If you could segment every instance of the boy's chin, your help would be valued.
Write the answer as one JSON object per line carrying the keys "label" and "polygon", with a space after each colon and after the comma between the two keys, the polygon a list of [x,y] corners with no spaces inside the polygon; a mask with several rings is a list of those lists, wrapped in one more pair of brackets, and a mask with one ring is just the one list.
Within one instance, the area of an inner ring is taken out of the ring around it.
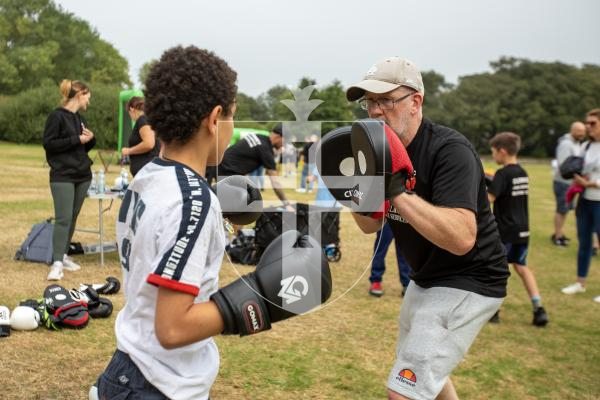
{"label": "boy's chin", "polygon": [[209,158],[207,161],[207,166],[213,167],[218,166],[221,162],[223,157],[222,156],[217,160]]}

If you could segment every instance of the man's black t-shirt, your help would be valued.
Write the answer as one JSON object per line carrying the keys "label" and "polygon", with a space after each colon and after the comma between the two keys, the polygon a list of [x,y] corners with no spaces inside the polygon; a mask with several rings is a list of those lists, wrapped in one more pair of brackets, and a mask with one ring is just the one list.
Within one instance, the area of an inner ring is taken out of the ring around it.
{"label": "man's black t-shirt", "polygon": [[504,243],[523,244],[528,243],[529,236],[528,213],[528,176],[525,170],[519,164],[510,164],[499,170],[495,173],[492,183],[488,190],[496,198],[494,202],[494,215],[496,219],[501,238]]}
{"label": "man's black t-shirt", "polygon": [[[155,137],[155,145],[149,152],[138,154],[133,154],[129,156],[130,162],[130,171],[134,177],[142,167],[159,155],[160,151],[160,141]],[[129,139],[129,147],[134,147],[143,141],[140,134],[140,129],[144,126],[148,125],[146,118],[143,114],[137,119]]]}
{"label": "man's black t-shirt", "polygon": [[218,172],[219,176],[241,175],[245,175],[255,170],[262,165],[268,170],[275,170],[276,166],[273,154],[272,144],[268,136],[250,133],[226,150],[221,163],[218,168]]}
{"label": "man's black t-shirt", "polygon": [[476,213],[477,232],[475,245],[469,252],[461,256],[453,254],[436,246],[420,234],[400,216],[392,205],[386,215],[404,256],[413,270],[412,278],[420,287],[450,287],[469,291],[486,296],[500,298],[506,296],[506,286],[509,273],[505,253],[487,197],[482,164],[474,148],[462,134],[424,119],[414,139],[406,149],[416,171],[416,194],[434,206],[453,208],[464,208]]}

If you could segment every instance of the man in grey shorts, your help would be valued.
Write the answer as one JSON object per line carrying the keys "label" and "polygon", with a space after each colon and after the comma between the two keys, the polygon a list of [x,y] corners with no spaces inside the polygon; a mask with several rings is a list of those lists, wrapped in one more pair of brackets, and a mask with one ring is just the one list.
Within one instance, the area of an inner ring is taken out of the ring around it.
{"label": "man in grey shorts", "polygon": [[586,132],[585,125],[579,121],[571,123],[570,131],[559,138],[556,150],[556,166],[553,170],[553,189],[556,201],[556,209],[554,221],[554,232],[551,237],[551,241],[558,246],[567,246],[568,240],[564,234],[563,229],[569,209],[566,200],[566,192],[573,181],[562,178],[558,168],[568,157],[573,155],[577,156],[581,154],[582,150],[581,142],[584,140]]}
{"label": "man in grey shorts", "polygon": [[[457,395],[450,378],[451,372],[463,358],[480,330],[500,306],[506,294],[506,284],[509,273],[504,250],[487,197],[482,164],[474,148],[462,134],[424,119],[422,115],[424,89],[420,72],[412,62],[395,57],[389,57],[378,62],[370,68],[362,81],[350,87],[346,93],[349,101],[357,100],[372,118],[383,120],[398,136],[405,147],[417,174],[414,192],[404,191],[390,200],[391,204],[385,216],[402,248],[402,253],[413,270],[400,315],[400,328],[395,362],[388,379],[388,399],[456,399]],[[352,213],[358,225],[366,233],[377,232],[383,221]]]}

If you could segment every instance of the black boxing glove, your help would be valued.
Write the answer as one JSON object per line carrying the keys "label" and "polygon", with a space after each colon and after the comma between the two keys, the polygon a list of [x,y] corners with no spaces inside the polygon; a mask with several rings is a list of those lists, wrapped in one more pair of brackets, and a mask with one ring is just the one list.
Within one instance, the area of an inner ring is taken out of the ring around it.
{"label": "black boxing glove", "polygon": [[79,291],[84,292],[87,287],[91,287],[99,294],[108,295],[115,294],[119,291],[121,286],[120,282],[118,278],[112,276],[108,276],[103,283],[98,283],[92,284],[88,283],[84,284],[80,284]]}
{"label": "black boxing glove", "polygon": [[97,291],[92,286],[88,286],[83,290],[74,289],[70,290],[71,297],[75,300],[79,300],[87,304],[89,316],[93,318],[108,318],[112,314],[113,308],[112,302],[106,298],[100,297]]}
{"label": "black boxing glove", "polygon": [[319,244],[313,239],[296,231],[286,231],[272,242],[265,250],[254,272],[244,276],[221,289],[210,297],[218,307],[224,322],[224,334],[237,334],[243,336],[257,333],[271,328],[271,324],[306,312],[323,303],[330,297],[332,289],[331,277],[328,262]]}
{"label": "black boxing glove", "polygon": [[224,178],[212,186],[212,190],[217,194],[222,210],[222,215],[235,225],[246,225],[254,222],[259,218],[262,213],[262,197],[259,189],[257,189],[249,178],[241,175],[235,175]]}

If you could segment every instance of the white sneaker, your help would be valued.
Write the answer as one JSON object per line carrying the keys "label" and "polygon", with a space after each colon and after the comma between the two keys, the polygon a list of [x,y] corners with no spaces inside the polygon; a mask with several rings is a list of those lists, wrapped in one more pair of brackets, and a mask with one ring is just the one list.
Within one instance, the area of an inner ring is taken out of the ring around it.
{"label": "white sneaker", "polygon": [[73,259],[65,254],[63,257],[63,267],[65,270],[72,271],[77,271],[81,269],[80,265],[79,265],[73,261]]}
{"label": "white sneaker", "polygon": [[306,191],[306,189],[304,188],[299,188],[295,189],[296,192],[301,193],[305,193]]}
{"label": "white sneaker", "polygon": [[600,296],[596,296],[593,300],[598,303],[600,303]]}
{"label": "white sneaker", "polygon": [[63,263],[59,261],[55,261],[50,267],[50,271],[47,277],[47,280],[52,281],[57,281],[62,279],[64,275],[63,272]]}
{"label": "white sneaker", "polygon": [[571,294],[584,293],[586,290],[584,286],[582,286],[580,282],[576,282],[576,283],[570,285],[562,289],[562,293],[567,294]]}

